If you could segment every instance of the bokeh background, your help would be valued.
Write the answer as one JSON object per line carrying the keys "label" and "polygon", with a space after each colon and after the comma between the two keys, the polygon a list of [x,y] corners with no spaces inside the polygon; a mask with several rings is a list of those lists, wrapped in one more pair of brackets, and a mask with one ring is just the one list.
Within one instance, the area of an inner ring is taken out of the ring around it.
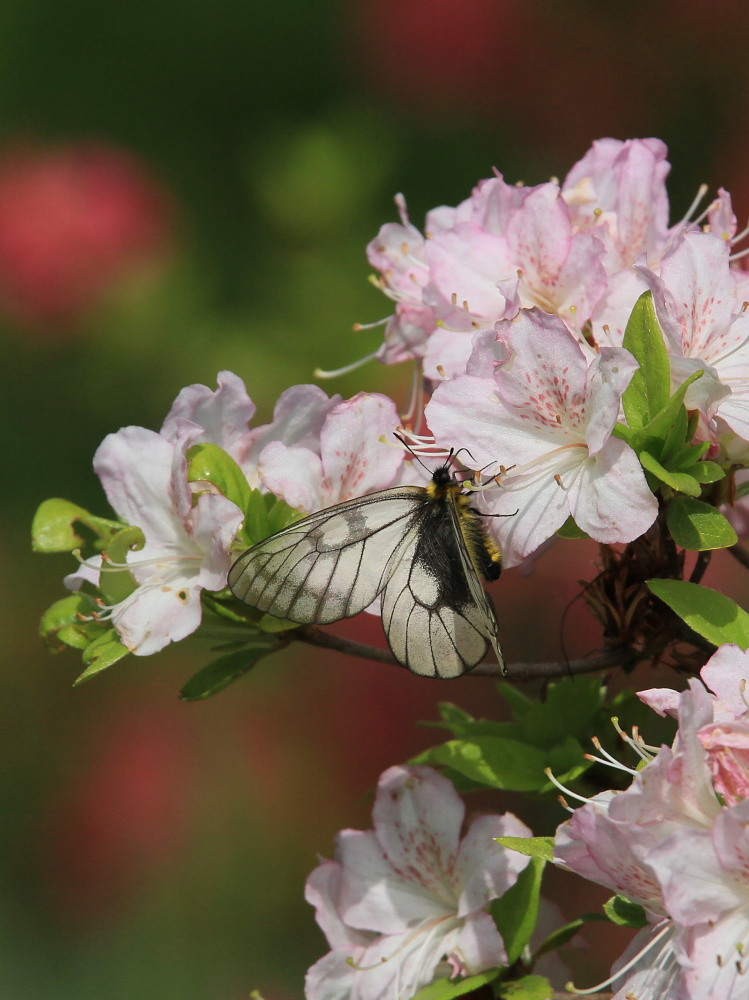
{"label": "bokeh background", "polygon": [[[301,997],[303,971],[326,949],[302,895],[303,880],[342,826],[368,826],[369,793],[380,771],[435,741],[435,731],[417,727],[446,698],[487,716],[502,706],[493,683],[473,678],[447,685],[330,654],[282,654],[209,703],[186,705],[176,699],[178,688],[207,658],[189,643],[149,660],[128,659],[81,689],[70,686],[80,666],[72,651],[52,659],[36,637],[39,613],[58,596],[71,559],[29,554],[29,523],[37,502],[54,494],[107,513],[90,460],[104,434],[131,423],[158,428],[179,388],[193,381],[215,386],[215,372],[228,367],[243,376],[265,422],[281,389],[373,351],[380,335],[351,328],[387,314],[387,304],[368,283],[364,247],[383,222],[397,218],[391,197],[402,190],[416,224],[436,204],[454,204],[496,166],[509,179],[533,184],[564,173],[596,137],[660,136],[671,146],[672,219],[686,211],[700,182],[731,189],[741,218],[749,212],[749,72],[745,57],[749,7],[726,0],[704,5],[665,0],[514,0],[212,0],[5,0],[0,7],[0,421],[4,459],[1,575],[3,644],[0,713],[0,998],[95,1000],[237,1000],[258,988],[267,1000]],[[591,569],[592,551],[556,547],[528,579],[509,572],[497,592],[509,659],[554,659],[596,647],[578,605],[560,637],[559,614]],[[371,365],[326,387],[331,392],[386,391],[402,402],[410,373]],[[581,986],[604,974],[608,958],[597,938],[573,963]],[[498,796],[492,809],[517,808],[545,834],[558,816]],[[550,883],[569,901],[573,879],[555,873]],[[595,906],[606,893],[593,893],[569,914]]]}

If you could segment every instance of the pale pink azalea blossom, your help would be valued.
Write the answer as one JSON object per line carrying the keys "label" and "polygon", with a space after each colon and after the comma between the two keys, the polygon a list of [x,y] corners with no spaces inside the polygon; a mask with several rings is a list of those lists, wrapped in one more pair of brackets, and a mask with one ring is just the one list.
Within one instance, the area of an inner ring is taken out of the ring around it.
{"label": "pale pink azalea blossom", "polygon": [[619,1000],[635,996],[640,1000],[745,1000],[749,995],[749,966],[745,957],[749,931],[749,813],[747,757],[736,756],[730,765],[716,760],[715,732],[742,732],[747,709],[744,697],[749,671],[749,655],[734,646],[723,646],[702,670],[705,686],[694,679],[686,691],[678,693],[659,688],[640,693],[640,698],[660,712],[675,715],[680,723],[673,747],[662,747],[644,768],[633,774],[633,782],[627,791],[603,794],[585,802],[557,832],[555,854],[558,862],[643,904],[650,920],[614,967],[614,982],[624,981],[616,995]]}
{"label": "pale pink azalea blossom", "polygon": [[622,141],[610,138],[594,141],[590,150],[569,171],[562,186],[562,195],[570,210],[573,224],[577,230],[592,229],[607,248],[607,271],[611,273],[630,266],[642,255],[660,251],[667,242],[669,205],[665,182],[670,169],[665,143],[653,138]]}
{"label": "pale pink azalea blossom", "polygon": [[266,489],[285,500],[290,506],[309,513],[390,486],[401,468],[404,453],[393,435],[399,424],[399,417],[394,403],[384,395],[361,393],[329,410],[320,430],[318,448],[272,441],[261,450],[258,468],[259,477]]}
{"label": "pale pink azalea blossom", "polygon": [[[657,515],[657,505],[634,451],[612,433],[619,416],[621,396],[637,366],[630,353],[621,349],[604,347],[590,366],[575,339],[559,318],[534,310],[523,310],[515,320],[498,323],[494,344],[483,338],[476,338],[476,361],[471,374],[440,384],[426,409],[427,422],[439,443],[457,442],[469,450],[477,467],[487,467],[487,475],[505,466],[499,485],[477,493],[477,505],[485,512],[507,516],[492,518],[488,526],[498,537],[507,566],[517,564],[551,536],[571,515],[580,528],[600,542],[627,542],[645,532]],[[497,356],[493,366],[489,359],[493,348]]]}
{"label": "pale pink azalea blossom", "polygon": [[250,445],[252,434],[248,426],[256,411],[256,407],[248,395],[244,383],[240,377],[229,371],[220,371],[217,376],[217,387],[215,391],[202,384],[192,384],[180,390],[162,425],[160,434],[168,440],[173,440],[177,435],[179,426],[187,419],[203,428],[203,434],[193,443],[206,442],[219,446],[238,462],[242,461]]}
{"label": "pale pink azalea blossom", "polygon": [[338,835],[336,859],[315,869],[307,883],[307,899],[315,906],[317,919],[332,949],[307,972],[306,1000],[409,1000],[418,990],[438,978],[470,975],[502,964],[507,959],[502,939],[485,907],[512,886],[529,859],[496,845],[494,838],[501,836],[531,836],[527,827],[510,814],[482,816],[474,820],[462,840],[460,834],[465,809],[451,782],[428,767],[392,767],[381,776],[373,810],[374,830],[366,831],[347,830]]}
{"label": "pale pink azalea blossom", "polygon": [[686,400],[687,406],[700,409],[708,420],[719,415],[731,429],[743,439],[749,439],[749,315],[737,294],[737,279],[730,267],[728,242],[710,233],[686,232],[677,237],[664,255],[658,273],[646,267],[637,268],[652,289],[656,312],[669,349],[673,383],[679,386],[692,372],[700,370],[704,375],[688,388]]}
{"label": "pale pink azalea blossom", "polygon": [[[232,501],[220,495],[204,493],[194,497],[187,480],[186,450],[202,436],[202,427],[178,417],[171,423],[171,439],[142,427],[126,427],[104,439],[94,457],[94,467],[114,511],[127,523],[141,528],[146,540],[143,549],[128,555],[126,566],[139,585],[129,596],[110,609],[109,616],[124,645],[136,655],[150,655],[196,631],[201,621],[201,590],[217,591],[225,587],[231,560],[229,548],[244,516]],[[83,579],[98,583],[100,556],[65,581],[67,586],[78,587]],[[118,572],[116,567],[100,569],[102,573]]]}
{"label": "pale pink azalea blossom", "polygon": [[180,420],[189,420],[202,427],[203,432],[194,443],[207,442],[221,447],[240,465],[250,485],[256,488],[263,488],[257,469],[261,452],[269,442],[280,441],[287,445],[319,450],[320,434],[327,415],[341,402],[340,394],[329,397],[319,386],[304,384],[290,387],[280,395],[275,406],[273,419],[269,424],[249,427],[257,409],[249,397],[242,379],[227,370],[218,373],[216,391],[200,384],[193,384],[180,391],[161,428],[161,435],[171,440]]}
{"label": "pale pink azalea blossom", "polygon": [[[735,804],[749,796],[749,707],[746,700],[746,690],[749,679],[749,654],[731,643],[719,648],[702,669],[700,676],[707,690],[703,695],[701,687],[699,697],[709,705],[709,712],[696,730],[696,736],[706,753],[714,787],[727,804]],[[640,699],[662,715],[677,716],[683,704],[697,697],[691,690],[698,687],[699,681],[690,681],[690,693],[679,693],[670,689],[651,689],[637,693]]]}
{"label": "pale pink azalea blossom", "polygon": [[[607,276],[603,266],[604,244],[590,231],[574,231],[568,207],[561,195],[557,184],[547,183],[528,190],[521,208],[507,222],[506,236],[511,256],[516,266],[516,274],[498,283],[507,299],[519,308],[541,307],[545,312],[558,314],[572,332],[578,333],[607,289]],[[513,311],[507,311],[507,318],[511,318]]]}

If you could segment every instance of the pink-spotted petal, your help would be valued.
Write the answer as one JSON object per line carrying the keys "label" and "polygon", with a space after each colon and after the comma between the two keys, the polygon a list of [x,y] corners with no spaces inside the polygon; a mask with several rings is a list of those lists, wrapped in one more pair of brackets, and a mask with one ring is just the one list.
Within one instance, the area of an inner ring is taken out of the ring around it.
{"label": "pink-spotted petal", "polygon": [[465,808],[452,783],[431,768],[395,766],[384,772],[380,779],[373,812],[375,831],[389,861],[397,871],[408,874],[416,882],[438,893],[452,893],[455,883],[450,874],[454,869]]}
{"label": "pink-spotted petal", "polygon": [[324,475],[322,490],[329,505],[389,487],[400,469],[404,452],[393,435],[400,423],[398,412],[392,400],[381,394],[361,393],[339,404],[328,415],[320,437],[321,455]]}
{"label": "pink-spotted petal", "polygon": [[434,874],[429,870],[425,878],[408,868],[398,869],[391,863],[373,831],[344,830],[338,835],[337,857],[342,866],[338,911],[345,922],[353,928],[376,931],[387,935],[404,933],[418,921],[442,919],[454,911],[454,907],[442,902],[434,891]]}

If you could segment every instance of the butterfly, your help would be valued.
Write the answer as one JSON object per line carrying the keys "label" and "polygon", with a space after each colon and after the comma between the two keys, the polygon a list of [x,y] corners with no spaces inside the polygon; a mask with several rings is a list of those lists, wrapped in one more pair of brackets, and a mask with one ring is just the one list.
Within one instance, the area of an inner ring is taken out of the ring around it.
{"label": "butterfly", "polygon": [[329,624],[358,614],[380,597],[383,626],[393,657],[417,675],[447,678],[457,677],[477,666],[491,644],[503,674],[505,669],[498,639],[499,628],[492,602],[480,583],[479,573],[491,582],[500,576],[501,556],[465,491],[451,470],[452,450],[446,462],[434,470],[431,481],[424,486],[402,486],[379,491],[326,508],[285,528],[244,552],[231,567],[227,583],[236,598],[260,611],[301,624]]}

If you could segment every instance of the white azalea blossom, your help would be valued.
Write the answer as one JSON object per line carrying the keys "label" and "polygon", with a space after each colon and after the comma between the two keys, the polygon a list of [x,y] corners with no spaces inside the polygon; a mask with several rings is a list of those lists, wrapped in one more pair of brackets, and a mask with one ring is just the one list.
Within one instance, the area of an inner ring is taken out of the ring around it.
{"label": "white azalea blossom", "polygon": [[[143,427],[127,427],[105,438],[95,455],[94,466],[113,510],[126,522],[141,528],[145,537],[145,547],[128,555],[127,567],[139,586],[126,598],[110,609],[110,617],[124,645],[137,655],[151,655],[172,642],[181,640],[198,628],[202,616],[200,590],[216,591],[224,587],[231,560],[229,549],[244,514],[224,496],[204,493],[195,498],[187,481],[186,450],[202,436],[202,427],[177,417],[171,425],[171,440]],[[82,578],[98,580],[98,573],[119,572],[112,564],[97,570],[101,558],[67,580],[69,586],[78,587]]]}
{"label": "white azalea blossom", "polygon": [[315,906],[317,919],[332,949],[307,972],[306,1000],[408,1000],[421,988],[439,977],[474,974],[501,964],[507,959],[502,939],[485,907],[511,887],[529,859],[499,846],[493,838],[504,836],[530,836],[530,831],[511,814],[482,816],[474,820],[461,841],[460,833],[465,809],[451,782],[428,767],[392,767],[381,776],[373,809],[374,829],[369,831],[346,830],[339,834],[335,861],[325,862],[312,873],[307,884],[307,899]]}

